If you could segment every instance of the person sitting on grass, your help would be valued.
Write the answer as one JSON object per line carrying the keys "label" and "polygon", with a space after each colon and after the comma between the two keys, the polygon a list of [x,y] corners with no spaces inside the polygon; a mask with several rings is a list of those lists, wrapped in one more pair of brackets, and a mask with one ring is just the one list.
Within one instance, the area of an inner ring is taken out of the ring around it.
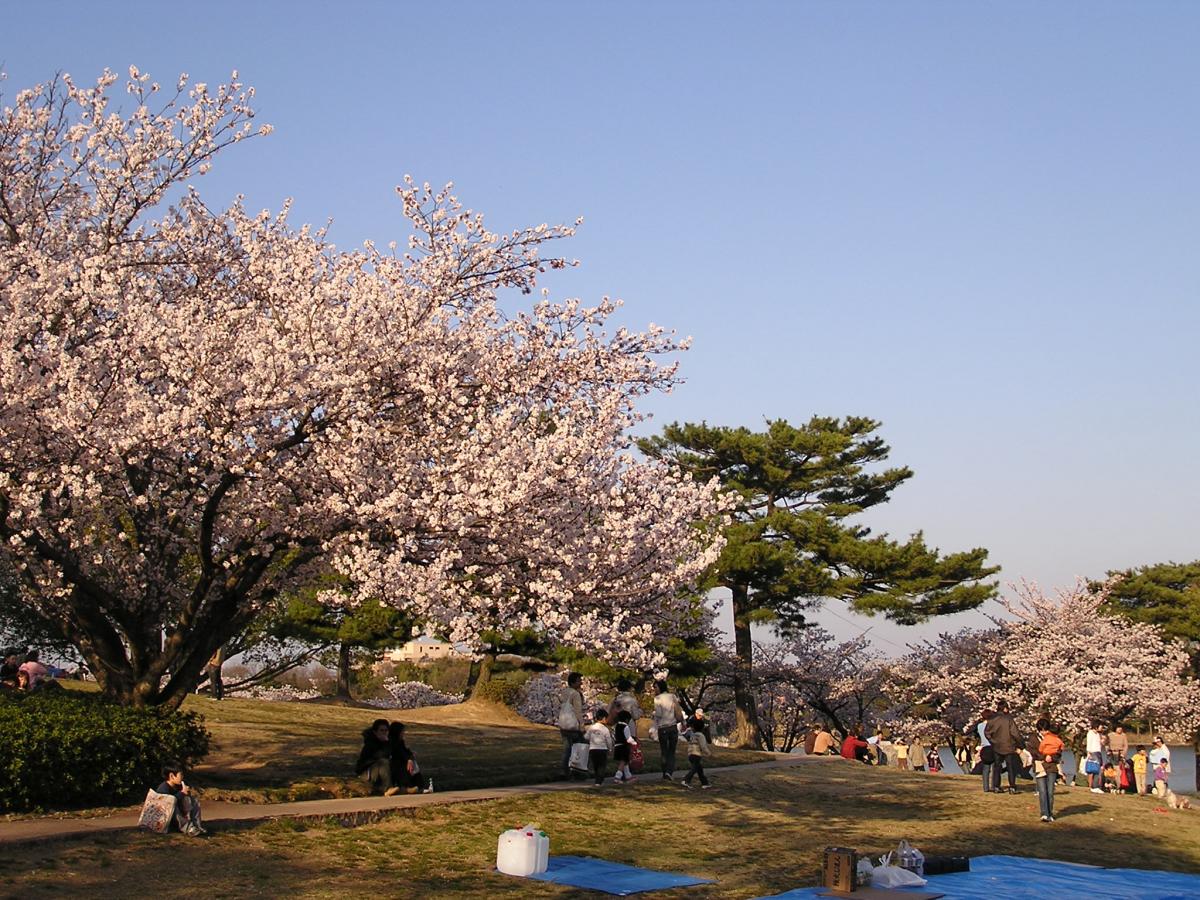
{"label": "person sitting on grass", "polygon": [[813,748],[813,755],[837,755],[837,747],[836,742],[833,736],[824,725],[818,727]]}
{"label": "person sitting on grass", "polygon": [[614,748],[613,737],[608,725],[608,710],[599,707],[595,712],[594,721],[586,730],[586,736],[589,747],[589,764],[594,774],[594,787],[602,784],[606,769],[608,755]]}
{"label": "person sitting on grass", "polygon": [[1103,782],[1103,791],[1110,793],[1116,793],[1118,790],[1118,772],[1112,760],[1109,760],[1102,770]]}
{"label": "person sitting on grass", "polygon": [[370,785],[371,793],[382,794],[392,787],[391,772],[391,751],[389,739],[389,722],[383,718],[375,720],[371,726],[363,731],[363,744],[354,772]]}
{"label": "person sitting on grass", "polygon": [[855,730],[848,734],[841,747],[841,756],[846,759],[851,759],[870,764],[869,743],[863,740],[859,731]]}
{"label": "person sitting on grass", "polygon": [[709,751],[705,734],[706,720],[702,709],[697,708],[693,716],[685,724],[685,736],[688,746],[688,760],[690,768],[688,774],[682,779],[682,783],[686,788],[690,788],[693,777],[698,777],[702,789],[708,789],[710,784],[703,767],[703,756],[708,755]]}
{"label": "person sitting on grass", "polygon": [[433,792],[432,780],[423,775],[412,751],[408,747],[405,741],[405,724],[396,720],[389,725],[390,768],[391,786],[385,790],[385,796],[391,796],[403,792],[411,794]]}
{"label": "person sitting on grass", "polygon": [[622,709],[616,715],[614,755],[617,770],[614,776],[614,780],[620,783],[631,783],[637,780],[630,768],[631,748],[637,745],[635,727],[632,714],[628,709]]}
{"label": "person sitting on grass", "polygon": [[173,795],[176,799],[174,822],[179,831],[188,836],[201,836],[208,833],[202,824],[200,803],[192,794],[189,786],[183,781],[183,768],[179,764],[169,763],[163,766],[162,772],[164,780],[156,789],[158,793]]}

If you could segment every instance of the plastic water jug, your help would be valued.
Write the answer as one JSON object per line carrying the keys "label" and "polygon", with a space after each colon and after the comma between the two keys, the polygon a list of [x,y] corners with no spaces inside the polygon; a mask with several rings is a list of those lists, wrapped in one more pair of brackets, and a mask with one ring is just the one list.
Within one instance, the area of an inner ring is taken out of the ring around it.
{"label": "plastic water jug", "polygon": [[549,841],[545,833],[531,826],[505,831],[499,836],[496,867],[500,872],[517,876],[525,876],[545,871],[548,865]]}

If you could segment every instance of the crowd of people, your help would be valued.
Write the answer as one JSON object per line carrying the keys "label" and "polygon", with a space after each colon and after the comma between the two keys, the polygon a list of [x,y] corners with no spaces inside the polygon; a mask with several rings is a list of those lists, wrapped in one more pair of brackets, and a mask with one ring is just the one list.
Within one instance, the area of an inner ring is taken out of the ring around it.
{"label": "crowd of people", "polygon": [[[1185,808],[1190,804],[1170,791],[1170,751],[1161,737],[1154,737],[1152,746],[1138,745],[1132,749],[1122,724],[1116,724],[1106,733],[1101,721],[1093,721],[1086,735],[1085,751],[1075,772],[1068,772],[1064,760],[1065,743],[1049,720],[1041,717],[1030,732],[1021,729],[1005,703],[998,704],[996,709],[987,709],[964,729],[964,738],[953,747],[954,757],[963,772],[980,776],[984,793],[1018,793],[1018,778],[1033,781],[1043,822],[1054,822],[1054,787],[1070,787],[1080,775],[1086,777],[1089,790],[1095,793],[1154,794],[1174,808]],[[861,729],[851,729],[840,743],[824,725],[815,725],[805,734],[804,749],[808,755],[831,755],[872,765],[893,765],[901,769],[931,772],[942,771],[941,748],[906,742],[902,737],[886,735],[882,730],[864,739]]]}
{"label": "crowd of people", "polygon": [[[608,706],[596,708],[586,724],[581,674],[569,673],[557,720],[562,742],[561,778],[570,779],[586,771],[595,787],[603,784],[607,773],[610,753],[614,764],[613,783],[624,785],[634,783],[641,764],[639,721],[645,716],[628,679],[618,680],[616,694]],[[702,709],[697,708],[689,716],[665,681],[657,681],[647,737],[658,742],[661,760],[661,779],[674,781],[680,738],[686,743],[689,770],[680,783],[689,788],[696,779],[704,790],[711,785],[703,767],[703,758],[709,754],[709,723]],[[586,746],[586,763],[582,751]]]}

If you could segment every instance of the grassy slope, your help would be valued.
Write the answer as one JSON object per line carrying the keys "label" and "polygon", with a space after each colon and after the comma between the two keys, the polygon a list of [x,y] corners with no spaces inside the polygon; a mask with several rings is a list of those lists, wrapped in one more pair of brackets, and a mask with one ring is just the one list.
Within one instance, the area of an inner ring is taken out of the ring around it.
{"label": "grassy slope", "polygon": [[[475,703],[400,711],[384,711],[317,703],[273,703],[245,700],[214,701],[196,696],[186,706],[203,714],[214,737],[214,749],[190,779],[212,798],[258,800],[316,799],[365,793],[365,786],[353,777],[353,766],[361,746],[361,732],[376,718],[399,719],[407,724],[407,741],[438,790],[539,783],[555,779],[562,753],[558,729],[532,724],[501,705]],[[757,761],[768,757],[744,751],[720,750],[715,763],[721,765]],[[648,767],[657,768],[659,756],[656,743],[643,741]],[[686,769],[685,749],[679,755],[681,769]]]}
{"label": "grassy slope", "polygon": [[474,896],[569,897],[578,892],[492,873],[498,832],[534,820],[551,834],[552,852],[588,855],[718,879],[717,885],[688,890],[687,897],[753,897],[815,882],[820,852],[829,844],[884,850],[906,836],[929,853],[1029,855],[1100,864],[1200,871],[1200,813],[1157,811],[1153,798],[1097,796],[1077,787],[1058,798],[1059,822],[1041,825],[1031,787],[1018,796],[983,796],[975,779],[873,769],[833,760],[810,762],[789,770],[714,773],[714,790],[689,792],[651,779],[629,788],[611,787],[425,810],[356,829],[282,822],[216,835],[205,841],[131,833],[38,847],[7,848],[0,862],[0,889],[7,896],[183,896],[201,889],[206,897],[237,897],[265,893],[317,898],[359,894],[368,881],[370,894],[386,897],[467,895]]}

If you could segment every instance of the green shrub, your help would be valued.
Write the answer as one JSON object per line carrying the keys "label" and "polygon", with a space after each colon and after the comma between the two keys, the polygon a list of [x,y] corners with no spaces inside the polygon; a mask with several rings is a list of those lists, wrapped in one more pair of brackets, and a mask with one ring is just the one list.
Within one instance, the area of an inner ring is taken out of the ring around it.
{"label": "green shrub", "polygon": [[477,686],[474,698],[500,703],[513,708],[518,704],[522,687],[531,679],[532,673],[520,669],[493,675],[488,682]]}
{"label": "green shrub", "polygon": [[59,690],[28,695],[6,694],[0,697],[0,731],[5,749],[0,756],[0,811],[115,805],[136,802],[161,781],[161,765],[171,760],[188,766],[208,752],[209,735],[197,713],[123,707],[104,701],[98,695]]}

